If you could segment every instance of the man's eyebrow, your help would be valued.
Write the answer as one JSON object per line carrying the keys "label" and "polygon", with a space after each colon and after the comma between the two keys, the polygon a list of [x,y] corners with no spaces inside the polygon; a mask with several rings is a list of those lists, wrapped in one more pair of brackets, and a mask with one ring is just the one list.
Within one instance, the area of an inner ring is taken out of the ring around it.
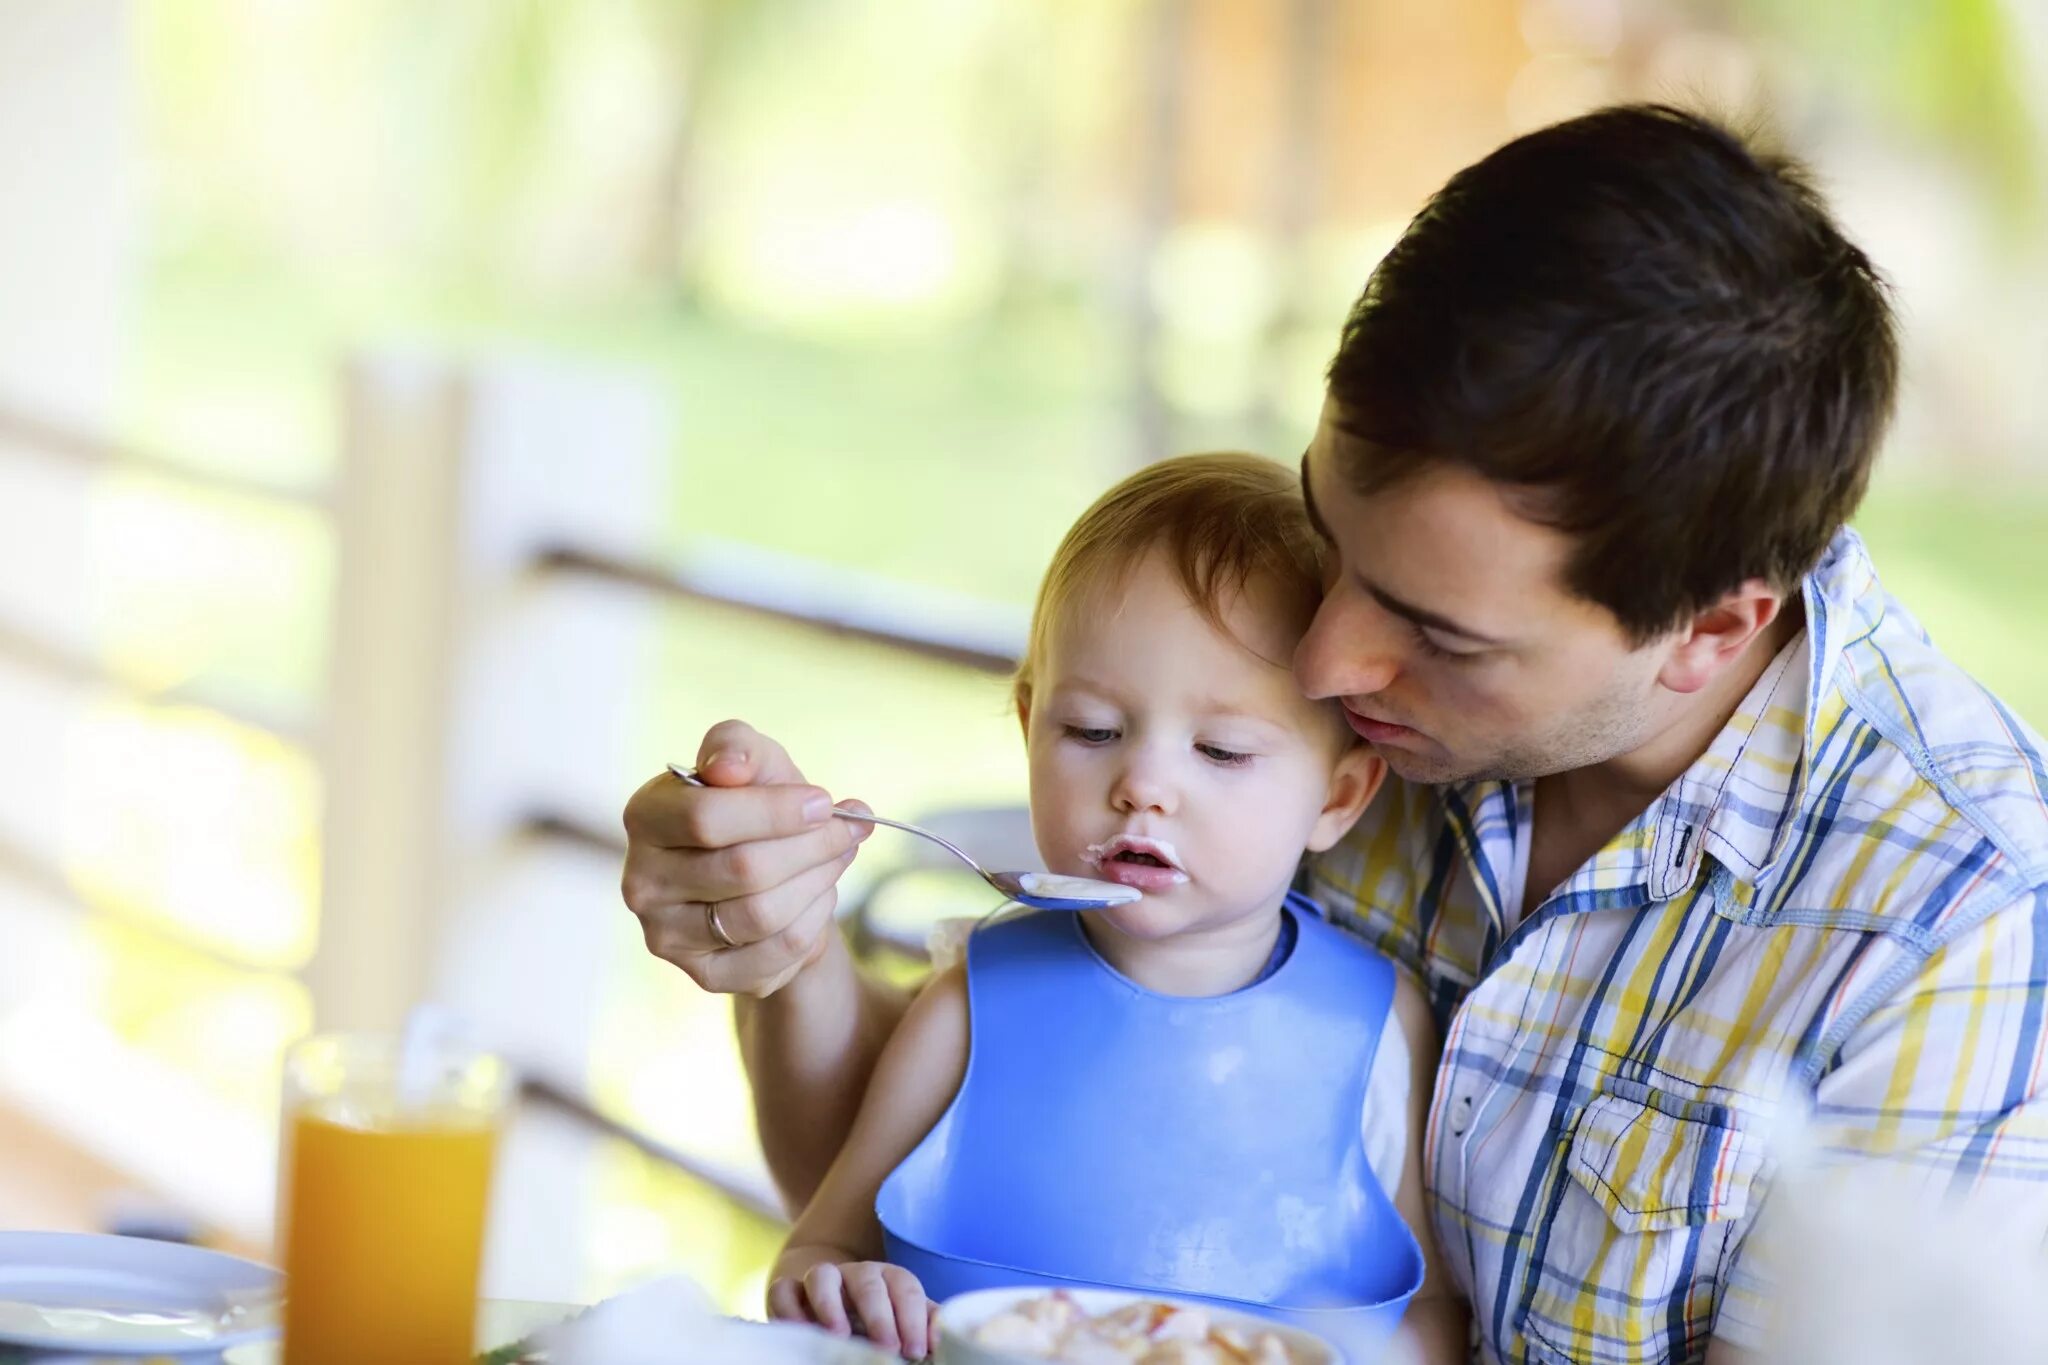
{"label": "man's eyebrow", "polygon": [[1507,642],[1473,630],[1437,613],[1407,602],[1366,581],[1362,576],[1354,575],[1361,588],[1371,596],[1386,610],[1418,625],[1483,646],[1498,647]]}

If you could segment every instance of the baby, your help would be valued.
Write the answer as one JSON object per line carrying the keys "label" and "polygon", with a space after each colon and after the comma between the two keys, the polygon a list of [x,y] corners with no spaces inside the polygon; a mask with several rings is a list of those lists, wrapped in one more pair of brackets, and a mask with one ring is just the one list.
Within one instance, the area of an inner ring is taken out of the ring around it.
{"label": "baby", "polygon": [[[1353,825],[1385,773],[1332,706],[1303,698],[1288,664],[1322,594],[1317,548],[1290,471],[1251,455],[1213,454],[1162,461],[1124,480],[1089,509],[1065,537],[1041,588],[1014,699],[1028,749],[1033,833],[1048,870],[1120,883],[1143,894],[1102,911],[1007,913],[973,932],[963,962],[940,971],[917,999],[881,1057],[850,1139],[785,1245],[768,1292],[771,1316],[813,1322],[919,1359],[932,1346],[930,1305],[963,1290],[1001,1285],[1101,1286],[1200,1299],[1318,1331],[1355,1354],[1378,1348],[1424,1282],[1420,1133],[1436,1059],[1428,1012],[1414,983],[1290,890],[1302,852],[1328,849]],[[1462,1324],[1439,1321],[1415,1342],[1429,1361],[1463,1359]]]}

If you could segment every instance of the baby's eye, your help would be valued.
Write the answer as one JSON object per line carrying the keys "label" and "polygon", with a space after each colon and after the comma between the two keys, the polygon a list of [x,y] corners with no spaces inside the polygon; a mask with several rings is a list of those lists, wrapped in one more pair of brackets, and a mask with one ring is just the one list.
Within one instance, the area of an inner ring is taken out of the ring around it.
{"label": "baby's eye", "polygon": [[1117,733],[1114,729],[1105,727],[1090,727],[1071,725],[1064,725],[1063,729],[1067,737],[1085,744],[1097,745],[1106,743],[1114,739]]}
{"label": "baby's eye", "polygon": [[1196,744],[1197,751],[1213,761],[1226,766],[1240,766],[1248,763],[1253,759],[1253,754],[1230,750],[1211,744]]}

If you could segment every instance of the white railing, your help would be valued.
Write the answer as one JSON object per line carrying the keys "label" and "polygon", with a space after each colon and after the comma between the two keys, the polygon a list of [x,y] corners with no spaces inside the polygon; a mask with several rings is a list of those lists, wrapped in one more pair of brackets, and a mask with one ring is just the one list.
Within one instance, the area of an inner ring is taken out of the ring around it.
{"label": "white railing", "polygon": [[[419,999],[448,1001],[529,1074],[529,1097],[683,1169],[753,1215],[774,1216],[774,1198],[759,1167],[729,1168],[596,1111],[584,1075],[613,940],[626,931],[616,894],[618,774],[650,768],[628,701],[647,668],[650,600],[701,602],[987,674],[1006,673],[1023,641],[1022,612],[721,542],[676,548],[665,533],[672,440],[665,404],[646,383],[537,360],[456,361],[387,354],[345,368],[341,459],[332,488],[312,490],[206,475],[99,438],[0,410],[0,459],[114,474],[143,472],[186,487],[313,512],[332,527],[335,570],[325,698],[310,716],[275,715],[197,687],[164,688],[85,649],[0,620],[0,660],[68,688],[108,691],[134,704],[198,707],[308,752],[322,777],[319,936],[303,972],[317,1027],[392,1029]],[[0,875],[39,896],[162,935],[235,971],[276,968],[217,940],[92,899],[45,851],[0,840]],[[233,1152],[198,1209],[251,1241],[265,1236],[269,1216],[266,1135],[225,1140],[218,1116],[187,1124],[186,1139]],[[104,1114],[65,1110],[60,1070],[45,1070],[24,1100],[82,1144],[162,1185],[171,1173],[146,1158],[147,1141],[113,1138]],[[525,962],[546,962],[539,982],[475,947],[505,933],[526,937]],[[191,1104],[175,1083],[151,1105]]]}

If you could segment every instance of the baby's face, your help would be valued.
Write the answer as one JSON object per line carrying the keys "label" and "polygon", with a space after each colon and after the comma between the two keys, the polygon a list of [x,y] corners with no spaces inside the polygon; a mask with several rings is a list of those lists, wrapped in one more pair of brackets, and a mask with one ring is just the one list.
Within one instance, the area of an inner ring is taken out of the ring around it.
{"label": "baby's face", "polygon": [[1039,849],[1050,871],[1121,882],[1143,891],[1142,900],[1106,913],[1121,931],[1143,939],[1221,925],[1273,908],[1284,895],[1303,850],[1317,834],[1336,766],[1352,744],[1330,705],[1304,699],[1287,666],[1295,641],[1289,610],[1255,582],[1224,614],[1236,637],[1217,630],[1187,598],[1172,567],[1156,554],[1135,568],[1121,593],[1103,593],[1071,603],[1049,633],[1027,720],[1032,818]]}

